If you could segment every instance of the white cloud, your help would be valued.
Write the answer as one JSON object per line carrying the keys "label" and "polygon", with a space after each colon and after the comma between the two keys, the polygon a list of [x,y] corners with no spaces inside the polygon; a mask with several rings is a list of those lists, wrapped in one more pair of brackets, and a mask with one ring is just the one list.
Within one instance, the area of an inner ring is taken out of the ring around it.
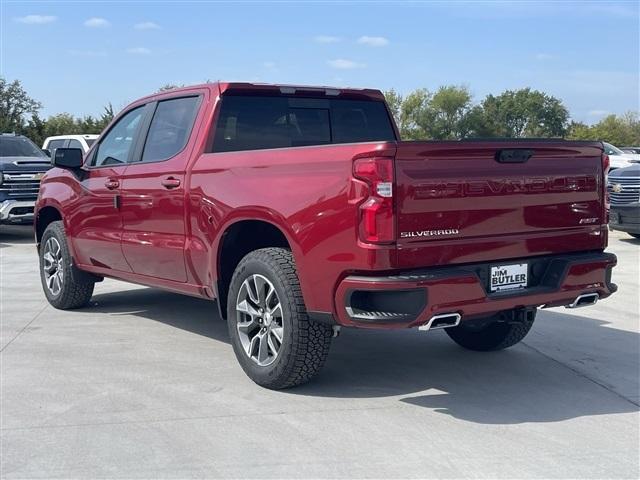
{"label": "white cloud", "polygon": [[589,116],[605,116],[610,114],[612,112],[610,112],[606,110],[601,110],[595,109],[597,110],[590,110],[588,113]]}
{"label": "white cloud", "polygon": [[537,53],[535,56],[536,59],[540,61],[549,60],[554,58],[554,56],[550,54],[546,53]]}
{"label": "white cloud", "polygon": [[387,38],[378,36],[361,36],[357,41],[357,43],[374,47],[378,47],[385,46],[389,44],[389,40]]}
{"label": "white cloud", "polygon": [[317,36],[313,39],[318,43],[328,44],[331,43],[337,43],[341,41],[341,38],[336,36],[320,35]]}
{"label": "white cloud", "polygon": [[108,27],[111,25],[109,21],[103,18],[97,17],[93,17],[88,19],[84,22],[85,27],[96,28],[101,28]]}
{"label": "white cloud", "polygon": [[349,60],[343,59],[334,59],[336,60],[331,60],[327,62],[330,67],[337,69],[345,70],[352,69],[363,68],[367,65]]}
{"label": "white cloud", "polygon": [[127,49],[126,52],[130,54],[137,55],[147,55],[151,53],[151,50],[147,48],[143,47],[133,47]]}
{"label": "white cloud", "polygon": [[263,67],[264,67],[271,70],[275,70],[277,67],[276,63],[272,61],[266,61],[262,63]]}
{"label": "white cloud", "polygon": [[157,23],[149,21],[144,21],[146,22],[141,22],[134,25],[134,28],[138,30],[156,30],[161,28]]}
{"label": "white cloud", "polygon": [[47,15],[26,15],[28,16],[14,18],[14,20],[20,23],[29,24],[46,24],[54,22],[57,20],[57,16]]}

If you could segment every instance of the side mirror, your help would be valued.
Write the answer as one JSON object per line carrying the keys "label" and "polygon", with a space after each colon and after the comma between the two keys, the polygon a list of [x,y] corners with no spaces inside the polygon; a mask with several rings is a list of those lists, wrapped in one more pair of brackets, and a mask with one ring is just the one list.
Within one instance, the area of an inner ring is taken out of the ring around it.
{"label": "side mirror", "polygon": [[49,157],[51,157],[51,151],[48,149],[42,149],[43,152]]}
{"label": "side mirror", "polygon": [[61,168],[70,169],[80,169],[83,165],[83,153],[82,149],[74,148],[56,148],[52,161],[53,165]]}

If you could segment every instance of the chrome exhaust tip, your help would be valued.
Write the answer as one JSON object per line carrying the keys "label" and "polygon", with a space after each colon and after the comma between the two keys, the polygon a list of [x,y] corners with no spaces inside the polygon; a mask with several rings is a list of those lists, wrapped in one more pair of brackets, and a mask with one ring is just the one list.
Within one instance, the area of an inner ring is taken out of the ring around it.
{"label": "chrome exhaust tip", "polygon": [[422,331],[426,331],[435,329],[448,328],[458,326],[461,320],[461,314],[453,312],[455,313],[447,313],[435,315],[426,323],[418,327],[418,330]]}
{"label": "chrome exhaust tip", "polygon": [[594,305],[598,300],[600,296],[596,293],[590,293],[586,294],[579,295],[571,304],[565,306],[567,308],[577,308]]}

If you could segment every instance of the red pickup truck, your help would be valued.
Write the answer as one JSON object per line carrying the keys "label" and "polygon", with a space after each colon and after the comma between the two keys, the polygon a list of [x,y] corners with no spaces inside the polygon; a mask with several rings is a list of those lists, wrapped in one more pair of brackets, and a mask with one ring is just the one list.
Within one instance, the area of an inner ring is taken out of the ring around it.
{"label": "red pickup truck", "polygon": [[552,140],[401,141],[381,91],[231,83],[213,83],[155,94],[132,103],[112,122],[84,158],[80,150],[58,149],[53,160],[55,167],[43,179],[37,204],[35,227],[44,293],[54,308],[69,309],[88,305],[96,281],[109,277],[214,300],[228,324],[230,339],[239,362],[252,380],[268,388],[285,388],[306,382],[320,370],[339,327],[445,329],[451,338],[463,347],[480,351],[503,349],[521,341],[531,328],[538,307],[591,305],[617,290],[610,277],[617,258],[603,249],[607,248],[607,207],[605,179],[608,162],[601,143]]}

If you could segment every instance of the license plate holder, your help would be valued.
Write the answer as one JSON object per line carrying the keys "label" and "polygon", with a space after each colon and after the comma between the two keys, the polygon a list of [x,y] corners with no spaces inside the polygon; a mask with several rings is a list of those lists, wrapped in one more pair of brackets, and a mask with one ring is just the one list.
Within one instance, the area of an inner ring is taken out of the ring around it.
{"label": "license plate holder", "polygon": [[526,289],[528,285],[528,263],[519,263],[517,264],[510,264],[491,266],[490,269],[489,284],[491,293]]}

